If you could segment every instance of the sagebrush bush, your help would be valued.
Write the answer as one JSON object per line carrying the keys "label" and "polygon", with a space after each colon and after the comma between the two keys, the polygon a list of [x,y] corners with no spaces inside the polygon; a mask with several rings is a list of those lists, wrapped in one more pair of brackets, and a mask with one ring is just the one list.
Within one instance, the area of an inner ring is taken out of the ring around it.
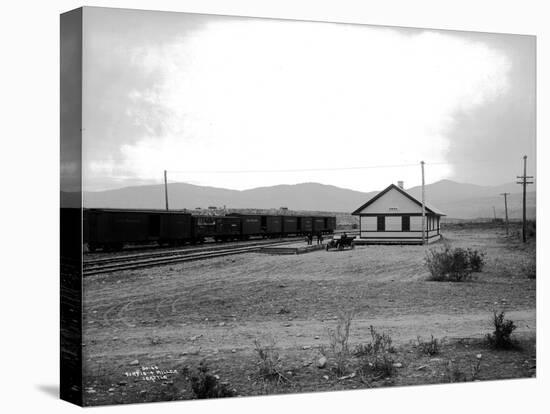
{"label": "sagebrush bush", "polygon": [[392,339],[389,334],[383,333],[379,333],[375,330],[372,324],[369,329],[371,336],[371,341],[365,344],[360,344],[355,347],[354,351],[354,355],[359,357],[364,356],[372,355],[382,353],[394,353],[394,348],[392,345]]}
{"label": "sagebrush bush", "polygon": [[359,344],[354,350],[354,355],[360,359],[360,363],[359,372],[364,379],[373,375],[380,377],[389,377],[393,375],[395,371],[394,360],[392,356],[395,350],[392,344],[392,337],[385,333],[378,333],[371,324],[370,328],[371,340],[368,344]]}
{"label": "sagebrush bush", "polygon": [[350,351],[349,348],[349,338],[351,322],[353,316],[353,312],[344,312],[339,315],[336,327],[334,330],[328,328],[328,334],[330,342],[330,347],[336,362],[336,371],[337,375],[343,375],[346,373],[349,362]]}
{"label": "sagebrush bush", "polygon": [[367,358],[362,358],[362,362],[360,368],[360,373],[362,377],[366,377],[372,375],[384,378],[391,377],[395,372],[394,360],[392,356],[386,353],[386,354],[375,355]]}
{"label": "sagebrush bush", "polygon": [[449,360],[445,363],[445,374],[447,381],[451,383],[460,382],[475,381],[479,379],[481,370],[481,359],[476,358],[475,362],[470,364],[470,373],[462,371],[457,361]]}
{"label": "sagebrush bush", "polygon": [[469,265],[472,272],[481,272],[485,264],[485,254],[484,252],[480,252],[477,250],[472,249],[468,248],[466,251]]}
{"label": "sagebrush bush", "polygon": [[427,341],[423,341],[420,337],[417,337],[418,347],[419,350],[424,354],[429,356],[433,356],[438,354],[439,352],[439,341],[431,335],[431,339]]}
{"label": "sagebrush bush", "polygon": [[430,280],[437,281],[454,281],[458,282],[470,279],[473,272],[480,272],[485,264],[485,254],[476,250],[459,248],[451,248],[448,244],[441,250],[435,249],[431,249],[427,252],[425,260],[426,265],[430,273]]}
{"label": "sagebrush bush", "polygon": [[512,333],[516,328],[516,326],[512,320],[505,319],[505,315],[503,311],[499,313],[494,311],[492,323],[493,323],[494,329],[493,333],[486,336],[489,345],[496,349],[510,349],[515,347],[515,343],[511,337]]}
{"label": "sagebrush bush", "polygon": [[264,379],[278,382],[283,381],[289,381],[282,373],[281,359],[278,353],[275,349],[275,344],[273,341],[270,345],[263,346],[259,340],[255,340],[254,343],[256,352],[258,357],[259,373],[260,377]]}
{"label": "sagebrush bush", "polygon": [[217,377],[210,374],[207,365],[204,361],[201,361],[197,370],[190,378],[192,389],[197,399],[218,398],[231,397],[235,395],[233,391],[229,389],[226,385],[222,384]]}

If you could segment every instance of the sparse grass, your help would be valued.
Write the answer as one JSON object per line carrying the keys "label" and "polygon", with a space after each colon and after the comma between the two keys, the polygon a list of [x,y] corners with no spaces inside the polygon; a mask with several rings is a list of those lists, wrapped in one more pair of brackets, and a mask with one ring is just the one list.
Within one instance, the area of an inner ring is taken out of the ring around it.
{"label": "sparse grass", "polygon": [[445,372],[447,381],[451,383],[459,382],[463,382],[467,381],[467,377],[465,373],[461,371],[461,370],[458,364],[450,360],[445,364]]}
{"label": "sparse grass", "polygon": [[379,333],[375,330],[372,324],[369,329],[371,336],[371,341],[365,344],[359,344],[354,350],[354,355],[359,357],[364,356],[372,355],[382,353],[392,353],[395,351],[392,345],[392,338],[386,333]]}
{"label": "sparse grass", "polygon": [[231,397],[236,394],[224,384],[220,383],[219,378],[209,373],[209,369],[207,365],[204,361],[201,361],[197,370],[190,378],[192,390],[197,399],[218,398]]}
{"label": "sparse grass", "polygon": [[516,343],[511,337],[512,333],[516,328],[516,326],[512,320],[504,319],[506,314],[502,311],[498,313],[494,311],[492,323],[493,323],[494,329],[493,333],[486,336],[487,341],[492,348],[497,349],[504,349],[502,350],[511,349],[517,347]]}
{"label": "sparse grass", "polygon": [[393,355],[395,350],[392,344],[392,339],[387,333],[378,333],[371,324],[370,328],[371,340],[368,344],[361,344],[356,347],[353,354],[359,358],[359,372],[362,379],[366,382],[370,379],[386,378],[392,376],[395,371]]}
{"label": "sparse grass", "polygon": [[469,280],[474,272],[481,272],[485,263],[485,253],[472,249],[452,248],[447,243],[442,250],[434,249],[430,249],[426,255],[425,262],[430,274],[429,280],[436,281],[448,281],[459,282]]}
{"label": "sparse grass", "polygon": [[259,373],[260,377],[265,380],[280,382],[283,381],[289,382],[289,379],[282,374],[281,360],[279,355],[275,348],[274,340],[268,345],[263,346],[259,340],[254,340],[254,346],[258,357]]}
{"label": "sparse grass", "polygon": [[471,380],[474,381],[479,379],[479,375],[481,370],[481,358],[477,358],[475,363],[471,365]]}
{"label": "sparse grass", "polygon": [[423,341],[420,336],[417,337],[417,341],[418,345],[417,347],[420,351],[422,353],[429,356],[433,356],[439,354],[440,350],[440,345],[438,339],[431,335],[431,339],[427,341]]}
{"label": "sparse grass", "polygon": [[481,370],[481,358],[477,357],[475,363],[470,363],[470,373],[465,372],[461,370],[459,365],[457,361],[451,360],[447,361],[445,365],[445,376],[447,381],[451,383],[460,382],[466,382],[478,380]]}
{"label": "sparse grass", "polygon": [[342,312],[338,317],[337,324],[335,329],[328,329],[328,334],[330,342],[330,348],[335,359],[336,363],[336,375],[341,376],[346,374],[349,363],[350,352],[349,347],[349,338],[351,322],[354,313],[350,311],[348,312]]}
{"label": "sparse grass", "polygon": [[369,382],[369,380],[377,380],[390,377],[394,375],[396,369],[394,365],[394,360],[392,356],[388,354],[381,354],[368,357],[363,357],[360,361],[361,363],[359,369],[360,376],[364,382]]}

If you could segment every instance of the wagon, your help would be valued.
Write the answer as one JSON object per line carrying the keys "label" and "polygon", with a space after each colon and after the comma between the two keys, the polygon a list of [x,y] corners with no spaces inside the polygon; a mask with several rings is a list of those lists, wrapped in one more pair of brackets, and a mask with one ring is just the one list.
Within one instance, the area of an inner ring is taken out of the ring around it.
{"label": "wagon", "polygon": [[326,251],[327,251],[332,248],[339,250],[343,250],[346,248],[354,249],[354,245],[353,240],[354,242],[355,237],[350,237],[336,236],[326,244]]}

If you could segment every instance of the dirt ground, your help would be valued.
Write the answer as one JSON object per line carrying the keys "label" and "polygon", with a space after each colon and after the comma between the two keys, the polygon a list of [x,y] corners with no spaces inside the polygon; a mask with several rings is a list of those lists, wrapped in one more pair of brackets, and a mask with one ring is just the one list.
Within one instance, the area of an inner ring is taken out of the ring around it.
{"label": "dirt ground", "polygon": [[[488,226],[466,227],[453,226],[442,232],[450,246],[478,249],[486,253],[486,267],[470,281],[459,283],[429,281],[424,261],[426,246],[361,246],[345,251],[315,251],[307,254],[282,256],[256,253],[88,277],[84,283],[84,341],[85,403],[91,405],[194,398],[189,379],[201,361],[206,361],[213,375],[240,396],[287,392],[300,392],[450,382],[457,380],[481,380],[535,376],[536,280],[527,276],[535,260],[535,241],[524,244],[516,237],[506,237],[503,229]],[[390,334],[396,349],[393,358],[398,367],[393,376],[373,381],[357,374],[351,357],[348,379],[336,374],[330,354],[326,368],[315,366],[323,350],[330,348],[328,330],[335,327],[340,312],[354,312],[350,333],[351,347],[370,340],[369,326]],[[492,330],[491,319],[494,310],[503,310],[517,325],[515,336],[522,347],[511,351],[495,351],[487,347],[483,337]],[[255,340],[265,344],[274,343],[287,379],[279,383],[259,378]],[[432,335],[442,341],[441,354],[431,357],[420,354],[415,346],[416,337],[428,338]],[[442,241],[427,248],[442,248]],[[453,370],[464,375],[450,375]]]}

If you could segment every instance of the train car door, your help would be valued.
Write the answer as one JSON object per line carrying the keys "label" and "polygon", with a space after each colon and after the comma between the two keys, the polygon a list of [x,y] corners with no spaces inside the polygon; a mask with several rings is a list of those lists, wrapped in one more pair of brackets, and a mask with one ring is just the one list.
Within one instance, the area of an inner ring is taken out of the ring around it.
{"label": "train car door", "polygon": [[160,215],[158,214],[150,214],[148,217],[148,237],[152,239],[158,239],[160,236]]}

